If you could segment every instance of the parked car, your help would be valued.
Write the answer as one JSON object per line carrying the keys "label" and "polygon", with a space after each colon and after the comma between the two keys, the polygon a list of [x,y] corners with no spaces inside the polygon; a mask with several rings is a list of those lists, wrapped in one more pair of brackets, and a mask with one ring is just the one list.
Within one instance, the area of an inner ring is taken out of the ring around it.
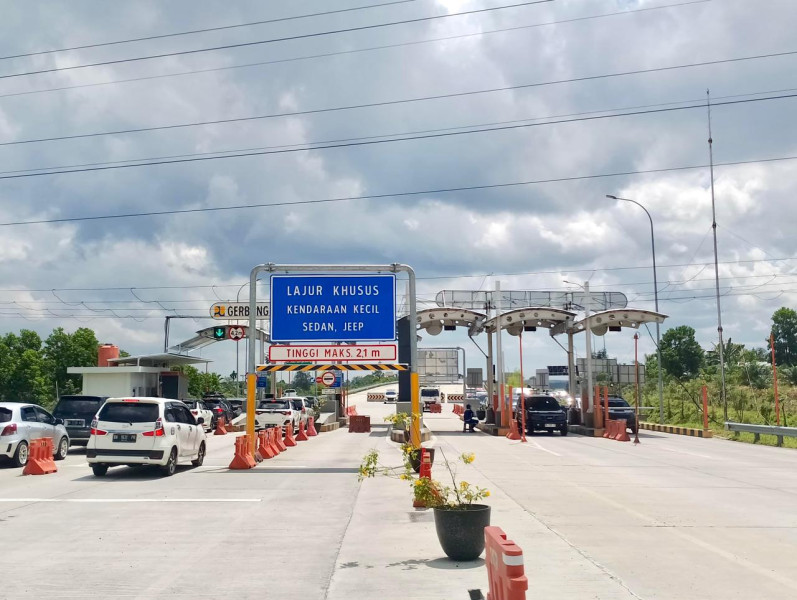
{"label": "parked car", "polygon": [[390,390],[386,390],[384,403],[393,403],[397,402],[398,394],[397,390],[393,389],[388,389]]}
{"label": "parked car", "polygon": [[216,418],[223,417],[228,425],[234,417],[233,410],[224,398],[215,397],[203,397],[202,401],[213,413]]}
{"label": "parked car", "polygon": [[309,417],[313,415],[313,411],[312,406],[309,402],[306,397],[290,397],[291,402],[293,409],[299,413],[299,417],[296,423],[297,427],[300,422],[304,422],[305,426],[307,425]]}
{"label": "parked car", "polygon": [[55,460],[62,460],[67,456],[69,445],[69,439],[67,431],[61,419],[55,417],[43,408],[32,404],[9,402],[0,402],[0,457],[10,458],[17,467],[24,467],[28,463],[30,441],[39,438],[49,438],[53,440],[54,456]]}
{"label": "parked car", "polygon": [[65,395],[60,398],[53,411],[53,416],[58,419],[62,419],[70,440],[71,445],[85,446],[88,442],[90,435],[90,423],[99,411],[103,403],[107,400],[107,396],[73,395]]}
{"label": "parked car", "polygon": [[256,429],[261,429],[275,426],[296,428],[299,422],[301,413],[294,409],[293,401],[295,397],[262,400],[258,405],[255,416]]}
{"label": "parked car", "polygon": [[[544,430],[552,434],[557,430],[565,437],[568,432],[567,416],[566,409],[559,404],[556,398],[550,395],[525,396],[523,404],[526,410],[526,432],[532,434],[538,430]],[[519,431],[522,427],[522,414],[518,410],[516,416]]]}
{"label": "parked car", "polygon": [[283,391],[283,393],[282,397],[290,397],[295,396],[297,395],[297,391],[296,389],[288,388]]}
{"label": "parked car", "polygon": [[626,426],[632,433],[636,433],[636,416],[634,407],[631,407],[626,400],[619,396],[608,396],[609,414],[609,418],[613,420],[626,420]]}
{"label": "parked car", "polygon": [[239,416],[245,412],[245,408],[246,400],[242,398],[227,398],[226,401],[230,406],[232,410],[233,418]]}
{"label": "parked car", "polygon": [[204,422],[203,426],[207,432],[215,429],[217,424],[217,417],[214,416],[214,412],[201,400],[184,400],[184,402],[195,419],[202,418]]}
{"label": "parked car", "polygon": [[430,404],[439,404],[441,401],[441,393],[439,388],[428,387],[420,388],[420,398],[422,407],[422,411],[428,411]]}
{"label": "parked car", "polygon": [[158,465],[165,476],[173,475],[179,462],[190,461],[195,466],[202,466],[206,451],[206,438],[203,418],[196,420],[183,402],[164,398],[137,397],[133,398],[108,398],[91,425],[91,435],[87,448],[86,456],[95,476],[104,476],[111,465]]}

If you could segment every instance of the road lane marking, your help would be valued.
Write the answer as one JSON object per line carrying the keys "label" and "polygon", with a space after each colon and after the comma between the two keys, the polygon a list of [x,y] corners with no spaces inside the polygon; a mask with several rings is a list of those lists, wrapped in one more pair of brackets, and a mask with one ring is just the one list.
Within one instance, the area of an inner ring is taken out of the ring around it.
{"label": "road lane marking", "polygon": [[75,499],[57,498],[0,498],[0,503],[15,503],[19,502],[26,503],[157,503],[161,502],[166,503],[237,503],[262,502],[259,498],[230,499],[218,498],[110,498],[106,499],[92,498]]}
{"label": "road lane marking", "polygon": [[562,455],[551,450],[545,448],[535,441],[526,439],[528,440],[525,444],[522,442],[517,442],[517,444],[524,445],[527,447],[535,447],[535,448],[558,457],[561,457]]}
{"label": "road lane marking", "polygon": [[686,451],[660,446],[652,446],[666,451],[675,452],[687,455],[703,458],[711,460],[716,460],[716,457]]}

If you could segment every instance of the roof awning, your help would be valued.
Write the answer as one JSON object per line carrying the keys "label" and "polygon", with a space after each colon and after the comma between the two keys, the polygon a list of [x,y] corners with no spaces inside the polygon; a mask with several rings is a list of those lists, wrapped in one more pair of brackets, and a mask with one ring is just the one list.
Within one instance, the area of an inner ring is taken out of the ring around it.
{"label": "roof awning", "polygon": [[483,329],[489,333],[494,333],[499,326],[511,335],[518,335],[523,331],[534,331],[537,327],[546,329],[550,329],[561,323],[572,321],[576,313],[562,309],[543,307],[526,307],[528,308],[515,309],[504,313],[499,317],[494,317],[484,322]]}
{"label": "roof awning", "polygon": [[640,325],[648,323],[662,323],[669,316],[664,314],[653,311],[634,309],[601,311],[593,314],[587,319],[583,319],[574,323],[572,328],[574,333],[585,330],[588,325],[593,334],[601,336],[612,330],[619,330],[623,328],[629,328],[638,329]]}

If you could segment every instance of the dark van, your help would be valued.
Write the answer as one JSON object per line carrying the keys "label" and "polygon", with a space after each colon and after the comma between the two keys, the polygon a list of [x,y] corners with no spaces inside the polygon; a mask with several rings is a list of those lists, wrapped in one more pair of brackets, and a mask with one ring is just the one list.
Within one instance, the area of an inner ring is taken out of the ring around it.
{"label": "dark van", "polygon": [[63,420],[68,433],[71,445],[86,446],[89,439],[92,420],[98,412],[108,397],[104,396],[66,395],[60,398],[53,411],[54,416]]}

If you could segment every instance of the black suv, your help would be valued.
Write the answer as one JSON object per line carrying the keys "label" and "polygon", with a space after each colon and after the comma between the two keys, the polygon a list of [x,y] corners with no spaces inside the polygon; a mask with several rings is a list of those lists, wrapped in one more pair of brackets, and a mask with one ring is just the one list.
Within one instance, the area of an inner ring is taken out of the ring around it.
{"label": "black suv", "polygon": [[635,409],[629,405],[627,401],[621,397],[617,396],[608,396],[608,406],[609,418],[612,420],[626,420],[626,426],[632,433],[636,433],[636,420]]}
{"label": "black suv", "polygon": [[202,397],[202,402],[212,411],[215,418],[223,417],[226,424],[230,424],[235,415],[233,408],[231,406],[226,399],[220,396],[206,395]]}
{"label": "black suv", "polygon": [[108,397],[104,396],[70,395],[65,395],[60,398],[53,411],[53,416],[63,420],[68,433],[71,445],[87,445],[90,435],[91,423]]}
{"label": "black suv", "polygon": [[[568,430],[566,409],[559,404],[553,396],[545,395],[525,396],[524,403],[526,411],[526,430],[529,435],[538,430],[544,430],[551,434],[558,430],[562,436],[567,435]],[[517,415],[518,430],[522,429],[521,414],[518,410]]]}

